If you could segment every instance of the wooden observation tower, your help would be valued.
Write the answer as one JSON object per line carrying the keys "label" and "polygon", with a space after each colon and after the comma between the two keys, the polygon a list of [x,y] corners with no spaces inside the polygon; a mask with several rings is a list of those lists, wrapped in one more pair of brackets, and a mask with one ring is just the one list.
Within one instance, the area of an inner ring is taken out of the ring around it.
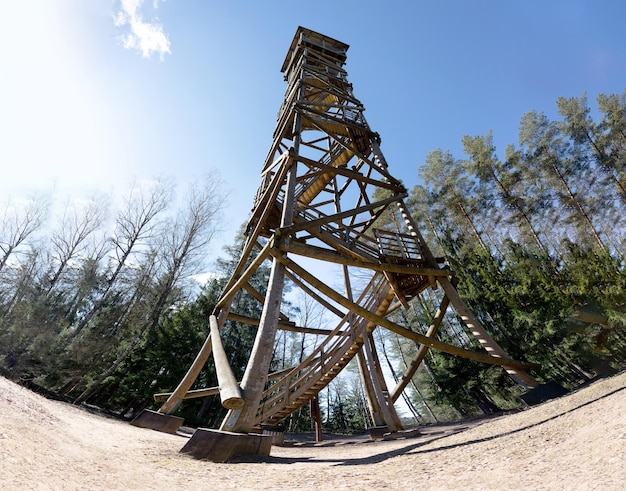
{"label": "wooden observation tower", "polygon": [[[274,425],[314,398],[356,357],[374,423],[392,432],[402,429],[394,405],[430,348],[487,363],[501,365],[517,383],[534,388],[536,381],[524,371],[532,365],[512,360],[481,325],[460,298],[455,287],[454,273],[430,252],[405,204],[406,189],[391,173],[380,148],[380,136],[367,124],[362,103],[355,97],[344,67],[348,45],[300,26],[295,35],[281,69],[287,84],[284,100],[280,108],[271,146],[261,171],[261,183],[257,191],[240,260],[211,317],[211,334],[184,380],[158,411],[164,415],[173,413],[188,392],[212,350],[215,357],[223,405],[230,409],[219,431],[247,434],[261,425]],[[382,372],[372,334],[377,329],[386,329],[419,343],[420,349],[397,385],[389,387]],[[219,331],[228,319],[257,327],[256,340],[242,381],[235,381],[228,367],[219,340]],[[443,291],[442,302],[425,336],[389,320],[386,316],[397,309],[407,308],[410,301],[430,287]],[[298,365],[270,374],[270,369],[276,334],[280,328],[316,337],[315,348]],[[281,309],[285,282],[289,281],[292,292],[299,289],[327,311],[328,326],[296,326]],[[437,331],[448,305],[452,306],[484,348],[484,352],[473,352],[436,340]],[[263,305],[260,320],[246,317],[236,312],[233,300],[242,289]],[[266,294],[254,289],[248,281],[264,261],[272,262]]]}

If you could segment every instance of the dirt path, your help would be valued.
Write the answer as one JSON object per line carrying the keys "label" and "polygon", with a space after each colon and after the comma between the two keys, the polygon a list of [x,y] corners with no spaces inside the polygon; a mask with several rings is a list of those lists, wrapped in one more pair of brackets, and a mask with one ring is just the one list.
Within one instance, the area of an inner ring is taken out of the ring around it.
{"label": "dirt path", "polygon": [[271,457],[262,462],[219,464],[194,460],[177,452],[186,443],[183,437],[138,428],[63,403],[47,400],[0,377],[0,487],[7,490],[182,489],[382,489],[583,489],[622,490],[626,485],[626,372],[614,377],[599,381],[575,393],[516,414],[483,420],[475,425],[423,428],[423,436],[391,441],[372,441],[366,438],[342,439],[321,444],[297,443],[283,447],[273,447]]}

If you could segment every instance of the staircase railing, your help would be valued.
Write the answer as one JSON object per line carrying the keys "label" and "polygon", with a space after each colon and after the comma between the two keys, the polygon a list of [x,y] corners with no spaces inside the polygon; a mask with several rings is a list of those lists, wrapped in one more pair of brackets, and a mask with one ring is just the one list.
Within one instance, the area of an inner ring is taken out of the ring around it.
{"label": "staircase railing", "polygon": [[[356,317],[353,313],[347,313],[330,335],[298,365],[281,378],[276,379],[263,394],[257,417],[259,423],[274,424],[283,419],[314,397],[331,382],[354,357],[361,347],[369,322],[365,319]],[[356,302],[371,311],[379,311],[389,293],[389,286],[382,275],[376,274]]]}

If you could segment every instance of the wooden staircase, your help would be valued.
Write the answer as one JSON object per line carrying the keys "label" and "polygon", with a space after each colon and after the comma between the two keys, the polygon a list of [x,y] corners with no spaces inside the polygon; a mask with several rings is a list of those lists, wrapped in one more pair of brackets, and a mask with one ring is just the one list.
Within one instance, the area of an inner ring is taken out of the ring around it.
{"label": "wooden staircase", "polygon": [[[274,425],[286,418],[313,398],[331,382],[359,352],[364,341],[364,337],[376,327],[371,322],[348,313],[335,329],[311,355],[281,378],[276,380],[263,394],[257,415],[257,424]],[[358,302],[369,310],[375,311],[379,315],[385,315],[395,295],[382,275],[378,275],[372,279]]]}

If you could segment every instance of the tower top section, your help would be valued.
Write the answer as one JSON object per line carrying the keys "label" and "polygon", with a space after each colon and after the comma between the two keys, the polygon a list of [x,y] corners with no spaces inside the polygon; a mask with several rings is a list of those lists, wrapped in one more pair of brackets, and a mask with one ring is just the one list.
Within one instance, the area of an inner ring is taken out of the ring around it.
{"label": "tower top section", "polygon": [[340,67],[344,65],[347,57],[346,55],[349,45],[327,36],[303,27],[299,26],[292,41],[281,69],[281,72],[287,75],[294,61],[300,58],[306,48],[322,53],[328,57],[335,59]]}

